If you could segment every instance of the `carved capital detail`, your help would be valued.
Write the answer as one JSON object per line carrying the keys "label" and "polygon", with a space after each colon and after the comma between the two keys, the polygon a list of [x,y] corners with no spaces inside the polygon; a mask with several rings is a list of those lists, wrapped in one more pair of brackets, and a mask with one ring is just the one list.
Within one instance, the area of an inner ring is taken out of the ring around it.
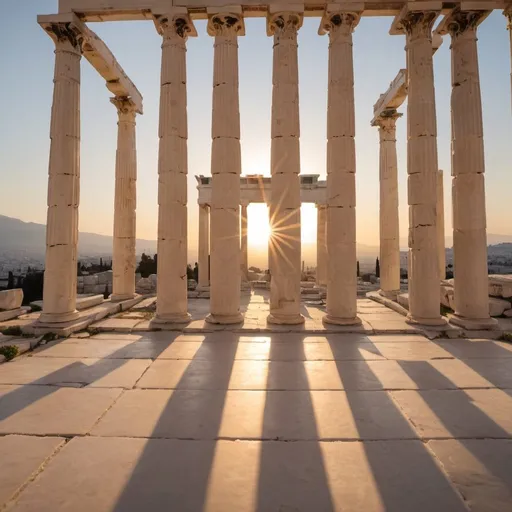
{"label": "carved capital detail", "polygon": [[503,11],[503,15],[507,18],[507,28],[508,30],[512,30],[512,7],[509,7]]}
{"label": "carved capital detail", "polygon": [[137,109],[136,105],[130,98],[124,97],[114,97],[109,100],[117,109],[120,122],[121,121],[134,122],[136,117]]}
{"label": "carved capital detail", "polygon": [[84,37],[78,28],[71,22],[64,23],[50,23],[45,25],[44,29],[53,40],[57,46],[60,44],[69,44],[77,52],[81,54],[83,50]]}
{"label": "carved capital detail", "polygon": [[453,38],[460,36],[469,31],[474,31],[481,20],[484,17],[488,14],[486,11],[464,11],[456,10],[458,11],[452,12],[446,24],[447,30]]}
{"label": "carved capital detail", "polygon": [[389,134],[394,134],[396,129],[396,120],[403,116],[394,109],[383,111],[381,114],[374,122],[374,126],[378,126],[380,130]]}
{"label": "carved capital detail", "polygon": [[336,35],[347,36],[353,33],[360,20],[360,13],[356,12],[341,12],[333,12],[325,13],[321,20],[321,23],[319,33],[321,35],[329,33],[334,38]]}
{"label": "carved capital detail", "polygon": [[196,36],[197,33],[193,24],[190,18],[187,14],[177,14],[173,15],[160,15],[154,17],[155,24],[159,33],[163,36],[164,40],[174,40],[177,38],[186,41],[188,37]]}
{"label": "carved capital detail", "polygon": [[238,37],[245,34],[244,20],[241,14],[233,13],[218,13],[210,16],[208,20],[207,31],[210,36]]}
{"label": "carved capital detail", "polygon": [[280,12],[269,15],[267,18],[267,35],[272,36],[272,35],[287,36],[296,35],[297,32],[302,25],[303,19],[303,14],[296,12]]}
{"label": "carved capital detail", "polygon": [[432,31],[434,23],[438,15],[438,11],[412,11],[405,14],[405,16],[400,20],[399,25],[408,36],[417,37],[425,37],[431,40],[432,36]]}

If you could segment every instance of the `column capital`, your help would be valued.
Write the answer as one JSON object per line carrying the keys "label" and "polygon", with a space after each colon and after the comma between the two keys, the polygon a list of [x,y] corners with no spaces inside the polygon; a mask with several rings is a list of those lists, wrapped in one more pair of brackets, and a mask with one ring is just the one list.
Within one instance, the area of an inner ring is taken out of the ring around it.
{"label": "column capital", "polygon": [[207,33],[211,36],[236,37],[245,35],[245,27],[243,15],[241,13],[231,12],[220,12],[208,14]]}
{"label": "column capital", "polygon": [[267,36],[280,35],[289,35],[296,34],[301,27],[303,22],[303,12],[295,11],[280,11],[267,14]]}
{"label": "column capital", "polygon": [[476,34],[476,27],[489,15],[491,11],[478,10],[464,11],[460,10],[460,8],[456,8],[444,17],[435,32],[442,35],[450,34],[452,38],[456,38],[462,35],[470,33]]}
{"label": "column capital", "polygon": [[432,39],[432,29],[435,22],[441,11],[441,2],[439,2],[439,9],[419,10],[410,10],[407,4],[395,18],[391,26],[390,34],[394,35],[399,34],[404,34],[409,37],[417,38],[418,37]]}
{"label": "column capital", "polygon": [[72,22],[54,22],[50,23],[41,23],[41,25],[45,31],[51,38],[54,42],[57,48],[61,47],[74,50],[77,53],[82,54],[84,41],[84,37],[79,27],[78,27]]}
{"label": "column capital", "polygon": [[373,121],[372,125],[377,126],[384,131],[390,133],[395,131],[396,125],[396,120],[400,118],[403,114],[398,112],[394,110],[387,110],[383,112]]}
{"label": "column capital", "polygon": [[504,9],[503,14],[507,19],[508,23],[507,24],[507,28],[508,30],[512,30],[512,4],[509,5],[509,6]]}
{"label": "column capital", "polygon": [[179,38],[185,41],[190,37],[197,37],[197,32],[191,19],[186,10],[176,9],[175,11],[164,14],[157,14],[153,16],[155,26],[159,34],[166,40],[172,40]]}
{"label": "column capital", "polygon": [[124,97],[114,97],[109,100],[117,109],[119,121],[135,122],[135,119],[137,111],[137,107],[131,98]]}
{"label": "column capital", "polygon": [[321,19],[320,26],[318,31],[319,35],[329,34],[332,36],[338,35],[343,36],[347,36],[351,35],[360,21],[361,13],[353,11],[339,11],[331,12],[326,10],[326,11]]}

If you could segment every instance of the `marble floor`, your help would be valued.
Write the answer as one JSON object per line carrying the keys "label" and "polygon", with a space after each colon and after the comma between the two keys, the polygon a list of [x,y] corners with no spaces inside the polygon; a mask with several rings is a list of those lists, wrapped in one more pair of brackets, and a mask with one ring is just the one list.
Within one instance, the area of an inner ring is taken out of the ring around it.
{"label": "marble floor", "polygon": [[429,340],[419,334],[385,334],[245,333],[225,331],[198,333],[158,332],[82,334],[51,342],[0,367],[0,510],[46,512],[204,511],[227,512],[340,511],[391,512],[510,512],[512,505],[512,344],[488,340],[452,339]]}

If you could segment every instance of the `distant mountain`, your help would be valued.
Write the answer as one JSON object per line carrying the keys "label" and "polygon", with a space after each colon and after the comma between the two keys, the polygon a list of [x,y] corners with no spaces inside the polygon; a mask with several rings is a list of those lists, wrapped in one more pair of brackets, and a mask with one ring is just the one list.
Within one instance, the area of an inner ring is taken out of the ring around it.
{"label": "distant mountain", "polygon": [[[21,221],[21,220],[0,215],[0,254],[14,255],[23,254],[33,257],[44,257],[46,241],[46,225]],[[84,232],[79,232],[79,256],[110,256],[112,253],[112,237],[110,236]],[[152,253],[156,252],[156,248],[157,244],[155,240],[136,239],[138,253],[145,251]]]}

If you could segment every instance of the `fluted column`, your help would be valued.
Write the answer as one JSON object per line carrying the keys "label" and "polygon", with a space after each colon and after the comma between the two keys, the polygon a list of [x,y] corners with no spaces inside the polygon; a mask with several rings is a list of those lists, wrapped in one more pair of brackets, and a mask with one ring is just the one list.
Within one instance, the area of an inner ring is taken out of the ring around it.
{"label": "fluted column", "polygon": [[436,208],[437,220],[436,224],[437,226],[437,244],[440,280],[444,280],[446,276],[446,261],[445,238],[444,204],[444,195],[443,172],[442,170],[438,170],[437,177],[437,204]]}
{"label": "fluted column", "polygon": [[452,136],[452,182],[455,315],[450,319],[454,323],[469,329],[477,329],[494,326],[496,322],[489,315],[486,216],[484,173],[485,168],[484,153],[482,111],[477,50],[477,26],[488,13],[480,11],[461,11],[455,8],[444,21],[443,26],[451,34],[452,85],[451,104]]}
{"label": "fluted column", "polygon": [[54,23],[44,28],[55,43],[55,59],[54,86],[50,133],[51,144],[50,148],[47,204],[46,250],[43,301],[43,310],[39,318],[40,322],[50,324],[71,321],[79,317],[76,308],[78,224],[79,202],[80,154],[80,64],[82,51],[80,37],[73,27],[72,23]]}
{"label": "fluted column", "polygon": [[396,121],[402,114],[397,113],[395,109],[384,113],[373,123],[379,127],[380,151],[379,172],[380,194],[379,213],[380,235],[380,294],[395,299],[400,290],[400,254],[399,231],[399,209],[397,156],[396,149]]}
{"label": "fluted column", "polygon": [[326,228],[327,210],[325,205],[317,204],[317,259],[316,282],[317,286],[325,287],[327,284],[327,256],[326,233]]}
{"label": "fluted column", "polygon": [[209,206],[205,204],[199,204],[199,219],[198,242],[198,265],[199,277],[198,288],[202,290],[209,289],[210,284],[209,269],[209,229],[210,231],[209,222]]}
{"label": "fluted column", "polygon": [[267,34],[274,37],[273,56],[273,83],[271,133],[271,195],[270,212],[271,234],[269,242],[271,254],[270,265],[271,275],[270,312],[267,321],[276,324],[299,324],[304,322],[304,318],[300,313],[301,249],[300,188],[300,149],[299,140],[300,134],[299,111],[297,33],[302,23],[302,13],[292,12],[278,12],[269,14],[267,21]]}
{"label": "fluted column", "polygon": [[409,309],[408,322],[430,325],[442,325],[446,322],[440,314],[439,267],[438,262],[436,216],[437,192],[436,188],[438,167],[436,115],[432,50],[432,27],[439,12],[433,11],[407,11],[400,20],[401,27],[406,35],[407,69],[408,75],[408,94],[407,123],[408,135],[407,154],[409,221]]}
{"label": "fluted column", "polygon": [[248,281],[248,215],[247,211],[248,205],[243,203],[241,206],[241,277],[242,281]]}
{"label": "fluted column", "polygon": [[357,276],[355,270],[357,266],[356,246],[355,135],[354,81],[353,66],[352,33],[359,21],[359,14],[351,12],[327,12],[322,19],[319,34],[329,34],[328,94],[327,129],[327,248],[328,254],[327,313],[322,320],[328,324],[351,325],[359,324],[360,320],[357,316]]}
{"label": "fluted column", "polygon": [[[509,32],[510,45],[511,63],[511,85],[512,83],[512,6],[509,6],[503,13],[507,19],[507,28]],[[511,88],[511,95],[512,93],[512,86]]]}
{"label": "fluted column", "polygon": [[243,18],[240,13],[230,12],[210,15],[208,22],[208,34],[215,37],[214,48],[214,60],[211,169],[212,175],[211,232],[210,312],[206,320],[211,323],[226,324],[240,323],[243,319],[240,310],[240,223],[239,217],[241,160],[238,67],[238,36],[244,34]]}
{"label": "fluted column", "polygon": [[158,239],[157,294],[156,323],[186,323],[191,319],[187,311],[187,136],[186,55],[186,41],[189,36],[197,34],[187,14],[168,14],[157,17],[155,21],[158,31],[163,36],[162,53],[159,132],[158,191],[159,215],[158,220]]}
{"label": "fluted column", "polygon": [[124,98],[112,98],[111,102],[116,106],[118,114],[118,130],[115,179],[113,258],[112,262],[113,280],[112,301],[121,301],[135,297],[135,279],[136,257],[135,251],[136,235],[136,185],[137,173],[136,150],[136,107],[131,100]]}

